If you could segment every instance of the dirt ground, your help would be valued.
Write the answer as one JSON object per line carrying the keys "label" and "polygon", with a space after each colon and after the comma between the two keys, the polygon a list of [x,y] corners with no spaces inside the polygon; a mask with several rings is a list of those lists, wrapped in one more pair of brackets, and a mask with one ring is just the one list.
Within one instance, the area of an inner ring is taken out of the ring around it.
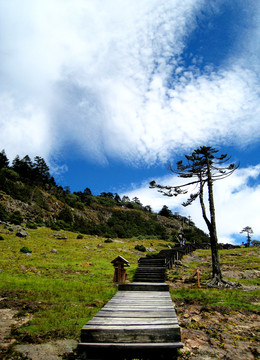
{"label": "dirt ground", "polygon": [[[260,314],[244,310],[236,311],[227,308],[212,306],[200,306],[192,301],[186,303],[178,299],[175,305],[176,310],[182,335],[182,342],[184,346],[179,359],[186,360],[186,359],[199,360],[219,359],[224,360],[249,360],[260,359]],[[238,279],[255,279],[260,277],[260,271],[256,270],[247,270],[241,271],[237,269],[232,269],[229,265],[225,265],[222,272],[224,277],[229,277]],[[197,286],[186,282],[185,275],[183,278],[173,282],[170,285],[172,289],[177,288]],[[258,286],[241,286],[241,291],[256,290]],[[188,256],[185,261],[187,265],[189,261],[202,260],[200,259],[194,259],[194,256]],[[203,262],[200,267],[203,268]]]}
{"label": "dirt ground", "polygon": [[258,359],[260,355],[260,345],[259,341],[260,335],[259,331],[260,317],[258,314],[251,313],[244,311],[238,311],[227,310],[223,313],[223,309],[216,307],[204,307],[190,304],[186,305],[180,302],[176,305],[182,336],[182,341],[184,345],[180,359],[206,360],[211,359],[236,360],[251,360]]}
{"label": "dirt ground", "polygon": [[[6,297],[0,299],[0,360],[58,360],[63,359],[73,354],[73,350],[77,347],[77,341],[71,339],[51,341],[44,343],[39,339],[33,339],[33,342],[39,342],[37,343],[31,344],[26,341],[31,339],[24,339],[24,344],[19,344],[14,334],[16,329],[25,324],[31,319],[33,315],[29,315],[26,311],[28,311],[28,306],[11,298]],[[32,306],[35,308],[37,305],[31,305],[30,310]],[[13,308],[5,307],[7,306],[12,306]]]}

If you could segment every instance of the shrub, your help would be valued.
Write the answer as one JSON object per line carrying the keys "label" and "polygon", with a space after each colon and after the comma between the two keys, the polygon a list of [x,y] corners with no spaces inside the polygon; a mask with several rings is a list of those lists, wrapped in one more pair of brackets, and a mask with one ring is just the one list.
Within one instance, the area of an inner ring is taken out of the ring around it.
{"label": "shrub", "polygon": [[32,229],[37,229],[37,225],[35,223],[27,222],[26,225],[27,228]]}
{"label": "shrub", "polygon": [[136,244],[135,249],[139,251],[144,252],[146,251],[146,247],[145,249],[144,245],[137,245]]}
{"label": "shrub", "polygon": [[8,214],[5,209],[3,205],[1,203],[0,206],[0,220],[5,221],[7,221],[9,217]]}
{"label": "shrub", "polygon": [[108,243],[112,243],[114,241],[110,238],[107,239],[103,242]]}
{"label": "shrub", "polygon": [[41,219],[43,218],[37,217],[35,219],[35,223],[39,226],[43,226],[44,224],[43,220]]}
{"label": "shrub", "polygon": [[59,227],[59,228],[64,230],[73,231],[73,229],[72,225],[67,223],[63,220],[57,220],[56,224],[54,225],[58,227]]}
{"label": "shrub", "polygon": [[11,169],[5,168],[4,167],[1,171],[1,175],[5,176],[4,177],[13,181],[18,181],[20,176],[19,175],[17,172]]}
{"label": "shrub", "polygon": [[67,207],[63,210],[61,210],[58,216],[58,220],[61,220],[68,224],[71,224],[73,221],[73,216],[71,210]]}
{"label": "shrub", "polygon": [[60,229],[60,227],[55,223],[51,220],[47,222],[46,225],[46,226],[51,228],[52,230],[59,231]]}
{"label": "shrub", "polygon": [[10,222],[16,225],[21,225],[21,224],[23,220],[23,218],[20,212],[18,211],[16,211],[12,214],[11,214],[9,218]]}
{"label": "shrub", "polygon": [[0,234],[0,240],[4,240],[4,239]]}
{"label": "shrub", "polygon": [[51,229],[56,231],[60,231],[60,228],[57,224],[53,223],[50,227]]}
{"label": "shrub", "polygon": [[84,210],[84,204],[82,202],[78,201],[77,201],[74,206],[76,208],[80,210]]}
{"label": "shrub", "polygon": [[77,239],[83,239],[83,235],[81,234],[80,233],[77,237]]}
{"label": "shrub", "polygon": [[20,252],[25,253],[32,253],[32,251],[27,247],[25,246],[21,248],[20,251]]}

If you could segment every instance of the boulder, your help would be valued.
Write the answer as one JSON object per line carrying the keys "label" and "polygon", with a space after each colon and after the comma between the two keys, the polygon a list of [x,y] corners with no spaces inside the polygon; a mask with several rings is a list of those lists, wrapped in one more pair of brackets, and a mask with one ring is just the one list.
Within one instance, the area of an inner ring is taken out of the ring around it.
{"label": "boulder", "polygon": [[26,238],[28,234],[23,230],[21,230],[17,232],[16,235],[17,237]]}

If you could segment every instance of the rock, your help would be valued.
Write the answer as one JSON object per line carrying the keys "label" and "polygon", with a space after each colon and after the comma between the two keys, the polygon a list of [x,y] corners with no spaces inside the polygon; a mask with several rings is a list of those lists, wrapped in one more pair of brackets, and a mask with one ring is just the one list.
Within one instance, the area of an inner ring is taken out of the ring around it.
{"label": "rock", "polygon": [[183,265],[182,261],[178,260],[175,260],[174,265],[180,266],[184,266]]}
{"label": "rock", "polygon": [[55,238],[60,240],[63,239],[68,239],[66,238],[68,237],[63,234],[54,234],[54,236]]}
{"label": "rock", "polygon": [[[0,325],[1,323],[0,330],[0,358],[2,359],[1,354],[2,356],[2,350],[6,349],[16,341],[11,335],[11,331],[12,327],[15,328],[19,327],[23,325],[31,319],[31,315],[25,316],[17,316],[18,312],[17,310],[6,308],[1,308],[0,311]],[[12,360],[12,357],[8,357],[8,359]],[[8,298],[3,299],[4,298],[0,299],[4,300]]]}
{"label": "rock", "polygon": [[3,272],[5,271],[2,269],[0,269],[0,273]]}
{"label": "rock", "polygon": [[60,360],[66,356],[66,359],[69,354],[73,354],[73,352],[76,348],[78,344],[76,340],[59,340],[43,344],[35,344],[15,345],[15,351],[20,353],[24,356],[29,360]]}
{"label": "rock", "polygon": [[145,249],[147,250],[145,251],[150,252],[156,252],[156,250],[150,247]]}
{"label": "rock", "polygon": [[51,251],[51,253],[58,253],[58,251],[57,250],[53,248]]}
{"label": "rock", "polygon": [[30,253],[25,253],[26,256],[31,257],[32,257],[32,254]]}
{"label": "rock", "polygon": [[34,266],[33,266],[29,268],[29,271],[32,272],[37,273],[37,268]]}
{"label": "rock", "polygon": [[236,279],[258,279],[260,276],[260,271],[252,269],[253,270],[246,270],[240,271],[236,270],[236,271],[231,270],[223,271],[223,276]]}
{"label": "rock", "polygon": [[23,230],[21,230],[17,232],[16,235],[17,237],[26,238],[28,234]]}
{"label": "rock", "polygon": [[187,255],[186,257],[185,255],[184,261],[189,263],[190,262],[202,262],[202,259],[197,255]]}

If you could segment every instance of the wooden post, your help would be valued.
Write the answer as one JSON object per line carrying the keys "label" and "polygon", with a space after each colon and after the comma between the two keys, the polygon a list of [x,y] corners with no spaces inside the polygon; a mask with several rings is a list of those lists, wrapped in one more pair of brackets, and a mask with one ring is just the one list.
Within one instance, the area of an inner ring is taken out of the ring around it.
{"label": "wooden post", "polygon": [[114,277],[113,281],[116,283],[121,284],[125,282],[127,274],[126,273],[125,266],[130,266],[128,261],[122,257],[120,256],[119,256],[112,261],[111,262],[115,268]]}
{"label": "wooden post", "polygon": [[192,276],[192,277],[196,277],[197,275],[197,279],[198,287],[201,287],[200,282],[200,272],[201,272],[199,268],[196,268],[193,275]]}

